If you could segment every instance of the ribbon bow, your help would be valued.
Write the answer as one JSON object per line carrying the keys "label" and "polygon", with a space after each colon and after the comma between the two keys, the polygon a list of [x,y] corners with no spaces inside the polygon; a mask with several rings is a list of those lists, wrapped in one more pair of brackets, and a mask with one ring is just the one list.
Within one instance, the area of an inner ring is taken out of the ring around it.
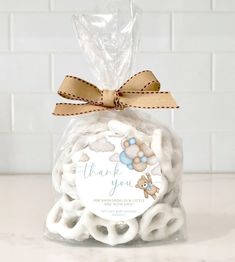
{"label": "ribbon bow", "polygon": [[129,107],[146,109],[163,108],[178,108],[177,104],[172,96],[169,92],[159,92],[160,88],[160,84],[152,72],[148,70],[146,70],[136,74],[129,79],[117,90],[101,90],[96,86],[79,78],[71,76],[66,76],[58,92],[59,95],[70,100],[77,100],[87,102],[82,104],[62,103],[57,103],[53,115],[61,115],[65,116],[76,115],[92,112],[112,109],[121,110]]}

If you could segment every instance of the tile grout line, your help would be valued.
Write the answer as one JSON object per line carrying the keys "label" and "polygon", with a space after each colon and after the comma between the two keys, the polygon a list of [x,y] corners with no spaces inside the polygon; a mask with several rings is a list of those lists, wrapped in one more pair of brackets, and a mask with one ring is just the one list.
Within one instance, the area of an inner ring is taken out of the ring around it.
{"label": "tile grout line", "polygon": [[210,75],[211,85],[210,89],[211,87],[211,92],[214,93],[215,91],[214,74],[215,76],[214,71],[214,61],[215,63],[214,58],[214,53],[211,53],[210,56],[210,60],[211,66]]}
{"label": "tile grout line", "polygon": [[[67,14],[72,15],[77,12],[79,11],[77,10],[68,10],[64,11],[60,10],[53,10],[53,5],[48,4],[48,9],[50,10],[42,10],[36,11],[38,10],[26,11],[27,10],[21,11],[14,11],[14,13],[22,15],[37,14],[51,14],[49,13],[58,14]],[[214,5],[213,3],[212,3],[209,10],[174,10],[174,13],[179,14],[211,14],[212,12],[216,14],[235,14],[235,11],[233,10],[215,10]],[[161,10],[145,11],[146,14],[157,14],[155,15],[162,14],[168,14],[173,11],[169,9],[170,10]],[[93,12],[94,11],[87,9],[83,9],[85,10],[78,10],[83,13],[92,14]],[[9,11],[0,11],[0,14],[7,14],[12,11],[7,10]]]}
{"label": "tile grout line", "polygon": [[[225,133],[229,133],[233,134],[235,132],[232,130],[216,130],[200,131],[184,130],[177,128],[177,132],[178,134],[183,133],[188,133],[196,135],[197,134],[204,135],[208,135],[210,132],[215,133],[215,132],[220,134]],[[58,135],[62,135],[67,125],[65,123],[64,129],[60,131],[34,131],[30,130],[26,131],[16,131],[15,134],[23,135],[24,134],[33,134],[42,135],[49,134]],[[1,131],[0,134],[6,134],[9,132],[7,131]],[[169,125],[171,128],[170,124]]]}
{"label": "tile grout line", "polygon": [[[62,136],[63,132],[64,131],[59,132],[58,130],[58,132],[54,131],[56,132],[52,131],[32,131],[28,130],[30,131],[18,131],[14,132],[14,134],[19,135],[35,135],[33,134],[38,135],[48,135],[52,134],[53,135],[57,135]],[[1,130],[0,135],[5,134],[3,135],[9,134],[9,131],[2,131]]]}
{"label": "tile grout line", "polygon": [[11,104],[10,109],[11,107],[11,113],[10,111],[11,115],[11,132],[12,134],[15,130],[15,121],[14,108],[15,110],[14,105],[14,94],[11,93],[10,96],[10,100]]}
{"label": "tile grout line", "polygon": [[215,7],[214,0],[211,0],[210,3],[210,10],[213,11],[214,11],[214,5]]}
{"label": "tile grout line", "polygon": [[[7,176],[15,176],[13,175],[20,176],[44,176],[51,175],[50,171],[46,172],[39,172],[41,173],[35,172],[21,172],[23,173],[14,172],[8,173],[10,172],[0,172],[0,177]],[[198,171],[200,172],[195,172],[185,171],[183,175],[185,178],[191,176],[195,176],[196,174],[196,178],[199,178],[200,180],[200,176],[204,176],[204,175],[208,176],[212,175],[212,174],[208,172],[204,172]],[[234,172],[214,172],[213,174],[216,176],[220,176],[226,174],[224,175],[234,176],[235,174]]]}
{"label": "tile grout line", "polygon": [[173,23],[173,12],[171,12],[170,15],[170,50],[172,54],[174,50],[173,37],[174,30]]}
{"label": "tile grout line", "polygon": [[8,38],[9,42],[9,52],[6,53],[13,52],[14,48],[13,41],[13,15],[11,12],[9,15],[9,35],[8,33],[9,40]]}
{"label": "tile grout line", "polygon": [[6,51],[3,52],[8,54],[11,50],[11,44],[12,46],[11,41],[11,13],[9,13],[8,16],[8,36],[7,34],[8,40],[7,38],[8,42],[8,50]]}
{"label": "tile grout line", "polygon": [[[206,55],[208,54],[208,50],[199,51],[177,50],[173,50],[173,53],[170,49],[169,51],[163,50],[148,51],[144,50],[139,50],[141,51],[137,53],[140,54],[154,55],[153,54],[159,55],[163,54],[168,55],[174,54],[179,55]],[[16,54],[21,54],[25,55],[30,54],[49,54],[52,52],[57,55],[82,55],[83,53],[82,51],[64,50],[58,51],[60,50],[52,50],[54,51],[48,50],[43,50],[25,51],[26,50],[19,51],[21,50],[14,51],[13,49],[13,53]],[[235,54],[235,51],[228,51],[224,50],[226,51],[216,51],[217,54]],[[9,49],[8,51],[2,50],[0,50],[0,55],[3,54],[7,54],[9,53]]]}
{"label": "tile grout line", "polygon": [[52,8],[53,10],[52,5],[52,0],[49,0],[48,3],[48,8],[49,12],[52,12]]}
{"label": "tile grout line", "polygon": [[[82,53],[82,51],[75,51],[63,50],[59,51],[43,50],[37,50],[23,51],[25,50],[20,51],[16,50],[18,51],[14,51],[14,54],[21,54],[25,55],[30,54],[50,54],[52,52],[55,54],[62,55],[60,54],[71,55],[81,55]],[[0,50],[0,54],[8,54],[9,52],[10,51],[6,51]]]}

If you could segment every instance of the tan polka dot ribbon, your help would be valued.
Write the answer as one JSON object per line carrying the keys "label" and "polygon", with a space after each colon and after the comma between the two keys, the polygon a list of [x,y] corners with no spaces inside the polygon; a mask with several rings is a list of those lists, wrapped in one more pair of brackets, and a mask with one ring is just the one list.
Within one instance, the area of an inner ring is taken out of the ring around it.
{"label": "tan polka dot ribbon", "polygon": [[147,109],[164,108],[178,108],[177,104],[172,96],[170,92],[160,92],[160,84],[152,72],[148,70],[146,70],[136,74],[129,79],[117,90],[101,90],[96,86],[79,78],[71,76],[66,76],[59,89],[58,94],[63,97],[72,100],[76,100],[86,102],[82,104],[70,103],[57,103],[53,114],[58,116],[62,115],[64,116],[77,115],[91,112],[108,110],[112,109],[119,110],[130,107]]}

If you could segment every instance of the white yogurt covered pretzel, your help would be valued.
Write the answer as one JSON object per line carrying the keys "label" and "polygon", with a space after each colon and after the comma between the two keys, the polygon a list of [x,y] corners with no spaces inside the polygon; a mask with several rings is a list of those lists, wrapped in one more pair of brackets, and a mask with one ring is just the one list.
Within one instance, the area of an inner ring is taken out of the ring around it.
{"label": "white yogurt covered pretzel", "polygon": [[90,212],[86,212],[85,215],[84,219],[86,226],[88,229],[92,237],[98,241],[114,246],[114,245],[126,243],[134,239],[137,235],[139,226],[137,220],[135,219],[130,220],[122,222],[118,222],[106,220],[101,218]]}
{"label": "white yogurt covered pretzel", "polygon": [[82,218],[84,212],[84,208],[81,203],[81,201],[77,199],[75,200],[71,199],[68,195],[63,195],[60,200],[56,203],[50,211],[47,217],[46,222],[46,226],[49,232],[54,234],[58,234],[65,239],[81,241],[89,238],[89,234],[85,226]]}
{"label": "white yogurt covered pretzel", "polygon": [[162,202],[164,198],[168,191],[168,183],[167,179],[163,176],[161,176],[161,188],[159,193],[158,194],[157,198],[154,202],[154,204],[159,203],[157,202]]}
{"label": "white yogurt covered pretzel", "polygon": [[[88,137],[86,136],[81,136],[77,138],[77,140],[72,144],[67,144],[67,147],[64,148],[56,162],[54,167],[52,171],[53,184],[55,188],[58,192],[67,193],[66,191],[66,185],[68,182],[68,187],[71,187],[71,181],[75,181],[75,172],[72,172],[72,169],[68,170],[65,170],[70,164],[71,168],[73,164],[72,159],[73,154],[80,150],[82,150],[87,144]],[[62,184],[65,189],[65,190],[62,190]]]}
{"label": "white yogurt covered pretzel", "polygon": [[180,186],[176,185],[173,187],[165,193],[163,197],[160,202],[162,203],[166,203],[172,206],[174,206],[174,204],[178,199],[180,195],[179,188],[179,187]]}
{"label": "white yogurt covered pretzel", "polygon": [[178,208],[173,208],[167,204],[156,204],[144,213],[140,221],[140,228],[139,233],[142,240],[147,241],[161,240],[166,239],[181,229],[184,223],[184,213],[182,209]]}

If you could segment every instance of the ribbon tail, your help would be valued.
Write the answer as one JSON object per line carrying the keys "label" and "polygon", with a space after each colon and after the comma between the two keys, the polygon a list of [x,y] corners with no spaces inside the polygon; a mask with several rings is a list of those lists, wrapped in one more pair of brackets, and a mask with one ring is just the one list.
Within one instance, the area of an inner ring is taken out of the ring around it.
{"label": "ribbon tail", "polygon": [[124,105],[124,107],[144,108],[148,109],[163,108],[179,108],[179,107],[175,101],[175,100],[171,94],[172,93],[166,92],[147,91],[135,92],[126,92],[124,91],[120,97],[120,103]]}
{"label": "ribbon tail", "polygon": [[60,116],[70,116],[83,114],[91,112],[103,111],[108,110],[108,108],[103,106],[94,105],[88,104],[80,104],[62,103],[57,103],[54,110],[53,115]]}

